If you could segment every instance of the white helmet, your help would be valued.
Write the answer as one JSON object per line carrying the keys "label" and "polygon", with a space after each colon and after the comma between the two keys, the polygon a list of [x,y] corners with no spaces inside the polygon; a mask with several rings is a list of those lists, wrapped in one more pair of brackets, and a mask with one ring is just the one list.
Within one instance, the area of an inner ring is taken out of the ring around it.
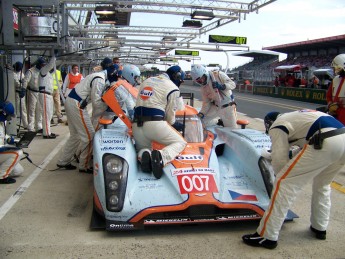
{"label": "white helmet", "polygon": [[[206,85],[208,82],[209,74],[204,66],[199,64],[197,64],[192,66],[191,73],[192,80],[199,84],[204,85]],[[202,80],[202,79],[204,75],[204,80]]]}
{"label": "white helmet", "polygon": [[345,71],[345,54],[340,54],[338,55],[334,58],[332,62],[331,67],[333,67],[336,75],[338,75],[341,71]]}
{"label": "white helmet", "polygon": [[141,75],[139,68],[136,66],[131,64],[127,64],[123,66],[122,75],[122,77],[128,81],[132,86],[135,86],[140,84],[140,73]]}

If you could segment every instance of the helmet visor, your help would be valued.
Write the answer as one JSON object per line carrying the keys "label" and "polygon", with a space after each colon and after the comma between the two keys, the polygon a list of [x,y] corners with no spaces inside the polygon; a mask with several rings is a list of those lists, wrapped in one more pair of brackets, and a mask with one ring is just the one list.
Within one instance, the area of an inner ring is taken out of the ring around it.
{"label": "helmet visor", "polygon": [[198,84],[205,85],[206,85],[207,81],[207,77],[204,73],[204,75],[200,77],[195,80]]}

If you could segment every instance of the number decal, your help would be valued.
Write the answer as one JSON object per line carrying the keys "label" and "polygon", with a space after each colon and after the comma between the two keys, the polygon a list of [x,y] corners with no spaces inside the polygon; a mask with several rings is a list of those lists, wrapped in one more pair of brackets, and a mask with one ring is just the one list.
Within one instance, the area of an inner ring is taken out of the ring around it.
{"label": "number decal", "polygon": [[180,189],[181,194],[194,193],[216,192],[218,192],[218,191],[213,174],[185,174],[181,175],[178,175],[177,177]]}

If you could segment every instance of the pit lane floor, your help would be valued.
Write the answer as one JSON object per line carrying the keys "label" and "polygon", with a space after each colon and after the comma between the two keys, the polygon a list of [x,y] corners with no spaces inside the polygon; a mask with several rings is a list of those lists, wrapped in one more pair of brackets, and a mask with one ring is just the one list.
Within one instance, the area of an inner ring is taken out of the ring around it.
{"label": "pit lane floor", "polygon": [[[241,236],[245,234],[255,232],[258,222],[245,221],[226,224],[218,224],[185,226],[153,227],[138,231],[113,233],[90,230],[89,226],[91,217],[93,188],[91,175],[81,174],[76,170],[72,171],[56,170],[56,163],[61,150],[69,135],[68,127],[61,124],[51,128],[53,132],[59,134],[58,138],[50,140],[37,136],[25,151],[29,153],[34,165],[25,160],[21,161],[26,171],[18,178],[15,184],[0,186],[0,258],[184,258],[341,258],[345,258],[344,201],[344,192],[341,191],[345,183],[345,172],[339,173],[335,180],[339,184],[338,189],[332,189],[332,204],[331,219],[327,232],[327,240],[323,241],[315,239],[309,231],[309,224],[311,192],[310,183],[306,186],[292,208],[300,217],[292,222],[288,222],[283,225],[278,246],[275,250],[248,247],[242,243]],[[239,118],[250,120],[249,128],[263,130],[262,120],[250,118],[238,113]]]}

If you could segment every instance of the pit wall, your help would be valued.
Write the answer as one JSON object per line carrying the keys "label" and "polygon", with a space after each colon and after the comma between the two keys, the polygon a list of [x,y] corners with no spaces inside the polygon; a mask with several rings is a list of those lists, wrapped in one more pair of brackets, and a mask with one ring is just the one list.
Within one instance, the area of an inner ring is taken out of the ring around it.
{"label": "pit wall", "polygon": [[299,101],[306,102],[321,104],[325,105],[327,104],[326,97],[326,90],[320,89],[303,88],[285,87],[265,86],[255,85],[257,86],[250,85],[246,85],[242,84],[237,87],[238,92],[244,92],[251,93],[255,95],[261,95],[279,98],[295,100]]}

